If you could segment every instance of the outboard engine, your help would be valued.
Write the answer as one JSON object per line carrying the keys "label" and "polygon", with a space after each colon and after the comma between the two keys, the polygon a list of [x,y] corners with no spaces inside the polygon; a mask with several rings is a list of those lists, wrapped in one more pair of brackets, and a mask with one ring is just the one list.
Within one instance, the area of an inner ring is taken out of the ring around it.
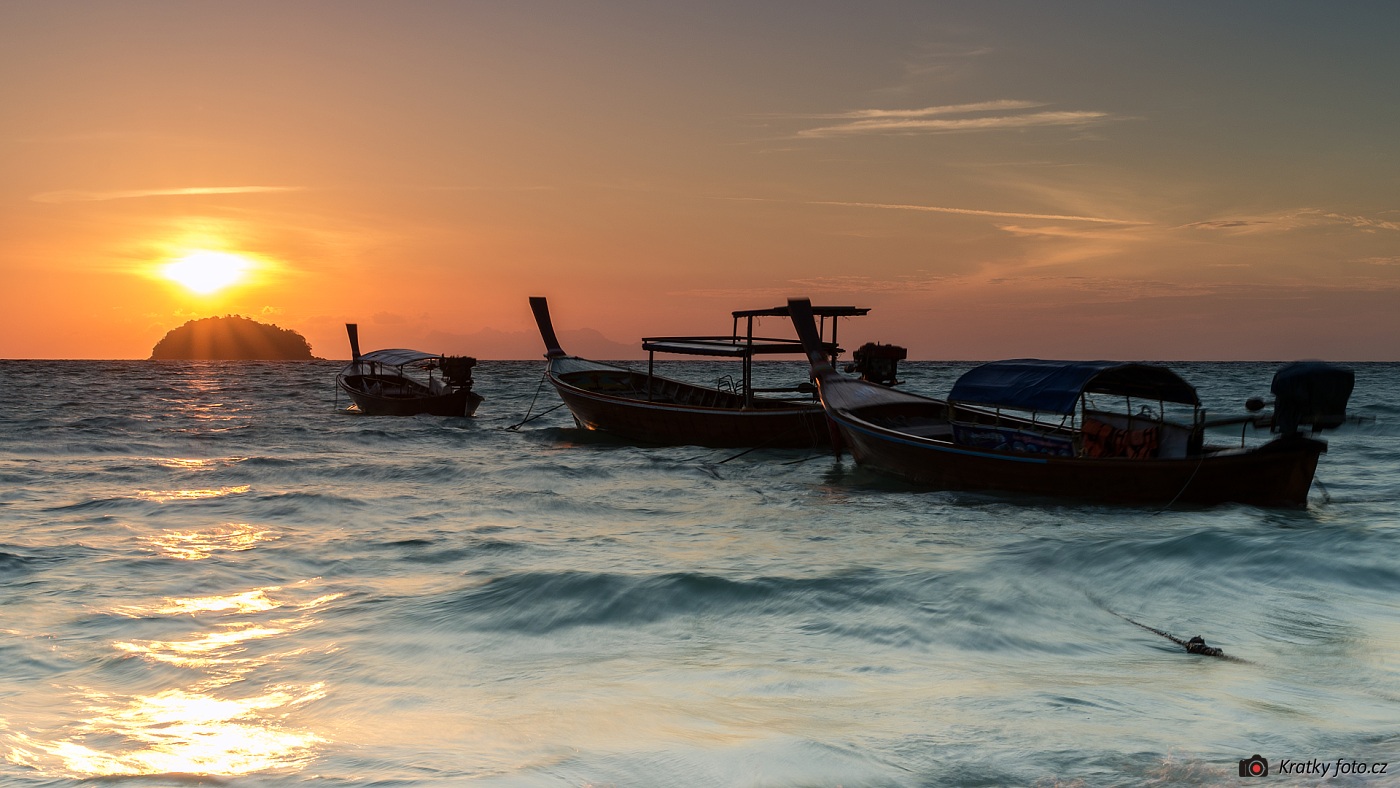
{"label": "outboard engine", "polygon": [[442,360],[441,365],[443,376],[452,386],[470,388],[472,384],[472,369],[476,364],[476,359],[471,357],[445,356]]}
{"label": "outboard engine", "polygon": [[1338,427],[1346,421],[1346,406],[1354,385],[1354,372],[1350,369],[1319,361],[1289,363],[1277,371],[1270,389],[1275,396],[1274,415],[1274,430],[1286,434],[1297,432],[1304,425],[1310,425],[1312,432]]}
{"label": "outboard engine", "polygon": [[860,372],[862,380],[888,386],[898,385],[897,374],[898,362],[907,357],[907,349],[901,346],[866,343],[852,353],[853,363],[846,365],[846,372]]}

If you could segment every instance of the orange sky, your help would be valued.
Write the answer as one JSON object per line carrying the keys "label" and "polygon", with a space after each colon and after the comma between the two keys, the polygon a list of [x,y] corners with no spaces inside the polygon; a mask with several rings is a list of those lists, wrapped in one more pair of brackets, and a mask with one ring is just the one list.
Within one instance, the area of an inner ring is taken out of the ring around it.
{"label": "orange sky", "polygon": [[[403,346],[497,358],[540,354],[526,297],[549,295],[560,332],[588,328],[630,348],[643,335],[726,331],[729,310],[778,305],[791,295],[874,308],[842,331],[848,348],[868,338],[908,345],[914,358],[1334,359],[1400,361],[1400,104],[1394,101],[1400,7],[1390,2],[1185,4],[916,2],[902,3],[363,3],[0,2],[0,278],[9,297],[0,315],[0,358],[144,358],[165,332],[194,317],[238,313],[303,333],[319,357],[346,358],[343,323],[357,320],[365,347]],[[159,276],[161,266],[199,249],[241,255],[255,267],[242,283],[203,297]]]}

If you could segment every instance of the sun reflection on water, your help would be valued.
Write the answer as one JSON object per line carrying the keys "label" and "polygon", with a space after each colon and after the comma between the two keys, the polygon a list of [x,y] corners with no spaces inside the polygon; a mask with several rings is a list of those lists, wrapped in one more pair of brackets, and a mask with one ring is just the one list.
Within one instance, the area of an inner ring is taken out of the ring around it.
{"label": "sun reflection on water", "polygon": [[281,640],[318,624],[313,611],[343,596],[326,592],[307,600],[320,581],[308,580],[285,586],[267,586],[218,595],[167,598],[155,603],[119,606],[114,612],[139,620],[167,619],[192,621],[196,629],[183,638],[114,641],[111,648],[139,660],[190,671],[182,686],[136,695],[82,687],[72,688],[73,709],[60,729],[47,734],[13,731],[0,737],[9,742],[8,760],[45,774],[80,779],[148,775],[231,776],[304,767],[327,739],[292,721],[300,708],[327,695],[325,682],[256,685],[258,675],[283,675],[277,664],[306,653],[307,646],[288,648]]}
{"label": "sun reflection on water", "polygon": [[139,499],[163,502],[178,500],[193,500],[213,498],[246,493],[251,489],[249,485],[239,485],[235,486],[227,486],[215,489],[167,490],[163,491],[141,490],[136,493]]}
{"label": "sun reflection on water", "polygon": [[261,542],[276,540],[280,536],[270,530],[243,523],[225,525],[202,531],[166,531],[159,535],[145,538],[145,541],[167,556],[183,560],[202,560],[217,552],[236,552],[251,549]]}
{"label": "sun reflection on water", "polygon": [[276,591],[276,586],[265,590],[259,589],[232,595],[181,599],[174,599],[172,603],[157,609],[158,613],[169,615],[188,614],[217,611],[233,611],[244,613],[262,612],[280,607],[280,603],[273,601],[266,596],[266,591]]}
{"label": "sun reflection on water", "polygon": [[232,456],[230,457],[208,458],[157,457],[149,458],[158,465],[167,469],[199,472],[212,470],[222,467],[234,466],[249,459],[243,456]]}
{"label": "sun reflection on water", "polygon": [[145,641],[117,642],[112,645],[119,650],[160,662],[188,667],[202,667],[238,663],[254,667],[264,664],[266,660],[247,658],[235,659],[232,655],[243,652],[246,642],[283,635],[305,626],[288,626],[283,622],[273,625],[236,624],[220,631],[211,632],[190,640],[178,641]]}
{"label": "sun reflection on water", "polygon": [[167,468],[181,470],[202,471],[211,469],[215,466],[216,460],[206,459],[166,458],[156,458],[156,462],[161,466]]}
{"label": "sun reflection on water", "polygon": [[[241,676],[287,654],[260,656],[247,654],[249,643],[299,632],[318,622],[305,614],[260,622],[246,621],[229,622],[185,640],[136,640],[115,642],[113,646],[124,653],[161,663],[193,668],[222,667],[225,675]],[[284,603],[267,596],[283,589],[275,586],[226,595],[194,598],[168,599],[157,605],[120,607],[117,612],[132,617],[177,616],[218,613],[249,615],[271,611],[283,607]],[[304,613],[340,598],[341,594],[327,594],[307,602],[290,605],[294,610]],[[215,676],[214,684],[227,682]]]}
{"label": "sun reflection on water", "polygon": [[[93,691],[85,692],[87,718],[76,726],[76,736],[45,744],[20,733],[11,759],[45,772],[43,755],[58,759],[67,774],[82,777],[125,776],[169,774],[233,775],[300,766],[310,759],[323,739],[312,733],[282,725],[274,720],[296,707],[325,696],[324,684],[315,684],[305,688],[276,687],[259,696],[232,699],[176,689],[122,700]],[[88,740],[112,742],[112,746],[90,746]]]}

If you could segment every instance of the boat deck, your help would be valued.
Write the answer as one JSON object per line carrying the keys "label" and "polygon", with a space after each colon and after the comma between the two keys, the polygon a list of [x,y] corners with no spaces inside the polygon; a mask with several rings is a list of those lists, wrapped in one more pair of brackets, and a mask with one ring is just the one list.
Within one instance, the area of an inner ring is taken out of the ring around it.
{"label": "boat deck", "polygon": [[[649,377],[645,374],[624,370],[588,370],[564,373],[558,377],[562,382],[585,391],[644,402],[702,408],[740,410],[746,406],[743,394],[718,388],[711,388],[660,377]],[[754,399],[750,407],[755,409],[790,408],[807,406],[820,407],[817,403],[806,403],[786,400]]]}
{"label": "boat deck", "polygon": [[592,370],[584,372],[568,373],[560,377],[565,383],[595,393],[653,403],[683,405],[694,407],[735,408],[743,407],[742,397],[722,390],[704,388],[664,378],[651,378],[649,386],[647,376],[629,371]]}

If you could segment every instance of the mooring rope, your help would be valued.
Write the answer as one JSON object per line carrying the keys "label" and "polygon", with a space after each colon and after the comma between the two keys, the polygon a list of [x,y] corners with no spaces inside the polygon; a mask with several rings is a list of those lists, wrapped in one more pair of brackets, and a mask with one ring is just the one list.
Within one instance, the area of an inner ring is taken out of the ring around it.
{"label": "mooring rope", "polygon": [[516,431],[524,424],[537,419],[565,405],[565,403],[560,403],[555,405],[521,421],[504,429]]}
{"label": "mooring rope", "polygon": [[1206,455],[1202,452],[1195,467],[1187,480],[1170,501],[1159,510],[1153,512],[1153,516],[1159,515],[1169,509],[1189,487],[1203,464]]}
{"label": "mooring rope", "polygon": [[[525,417],[519,422],[504,429],[515,431],[525,424],[533,420],[531,414],[539,393],[549,373],[549,368],[547,365],[544,372],[539,382]],[[565,403],[560,404],[540,413],[536,418],[556,409]]]}
{"label": "mooring rope", "polygon": [[[800,430],[806,430],[814,445],[816,444],[816,436],[805,422],[804,424],[791,428],[755,446],[747,448],[722,460],[711,464],[717,465],[723,464],[757,450],[769,447],[773,444]],[[686,463],[700,460],[709,455],[698,455],[682,461]]]}
{"label": "mooring rope", "polygon": [[1323,497],[1322,499],[1323,503],[1331,503],[1332,501],[1330,493],[1326,488],[1322,481],[1315,476],[1313,482],[1318,487],[1321,492]]}

